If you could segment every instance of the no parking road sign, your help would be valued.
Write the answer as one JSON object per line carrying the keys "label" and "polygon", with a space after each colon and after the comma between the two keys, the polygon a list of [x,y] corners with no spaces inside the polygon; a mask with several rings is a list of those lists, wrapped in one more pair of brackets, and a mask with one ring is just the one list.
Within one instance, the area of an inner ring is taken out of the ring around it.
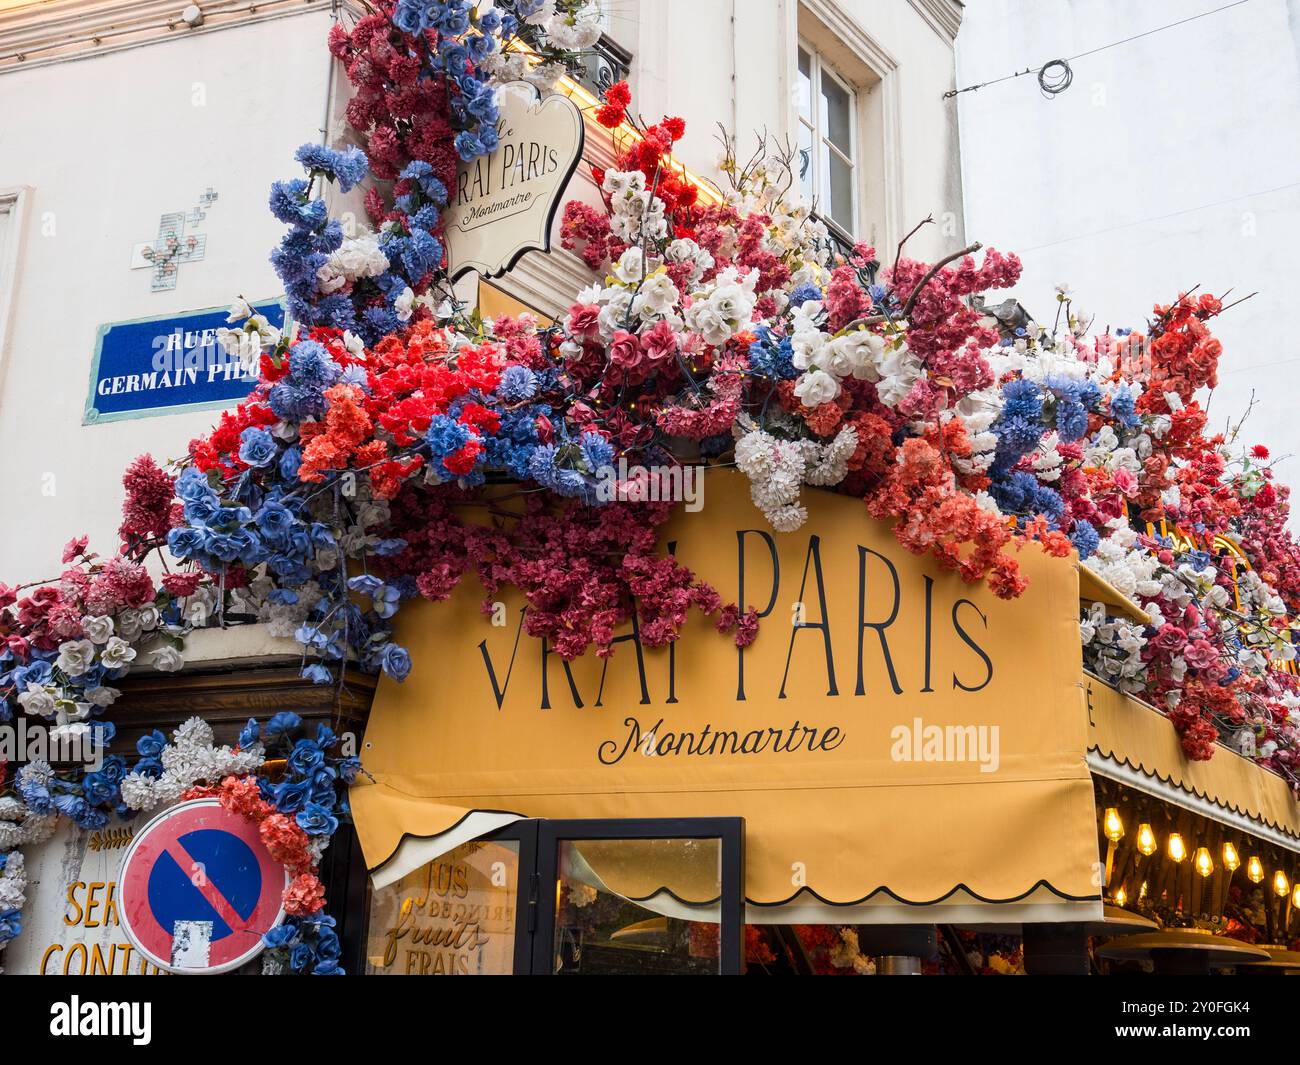
{"label": "no parking road sign", "polygon": [[215,797],[182,802],[155,817],[138,833],[123,859],[119,880],[119,910],[124,931],[132,943],[153,963],[174,973],[221,973],[238,967],[262,951],[262,935],[283,921],[282,895],[289,879],[286,868],[272,859],[259,837],[257,824],[223,808]]}

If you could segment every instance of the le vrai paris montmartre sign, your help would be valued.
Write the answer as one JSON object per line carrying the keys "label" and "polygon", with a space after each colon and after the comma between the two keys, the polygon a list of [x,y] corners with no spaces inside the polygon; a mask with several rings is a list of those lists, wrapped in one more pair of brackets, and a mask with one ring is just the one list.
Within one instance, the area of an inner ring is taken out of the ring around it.
{"label": "le vrai paris montmartre sign", "polygon": [[490,154],[460,165],[446,216],[446,239],[450,276],[454,280],[473,270],[486,277],[499,277],[508,272],[528,249],[549,251],[549,234],[558,205],[581,156],[585,139],[582,115],[572,101],[560,94],[541,99],[535,89],[523,81],[504,85],[500,93],[499,147]]}

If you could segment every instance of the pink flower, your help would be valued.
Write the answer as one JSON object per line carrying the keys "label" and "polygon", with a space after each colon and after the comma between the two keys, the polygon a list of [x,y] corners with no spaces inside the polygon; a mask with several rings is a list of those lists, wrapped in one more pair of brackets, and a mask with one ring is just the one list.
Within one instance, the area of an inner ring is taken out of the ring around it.
{"label": "pink flower", "polygon": [[302,916],[315,913],[325,906],[325,891],[322,883],[314,874],[304,873],[295,877],[285,890],[283,897],[284,908],[286,913],[293,916]]}
{"label": "pink flower", "polygon": [[1134,498],[1138,491],[1138,482],[1136,477],[1128,468],[1120,467],[1114,471],[1112,478],[1117,489],[1127,498]]}
{"label": "pink flower", "polygon": [[1219,655],[1217,650],[1207,639],[1197,639],[1188,644],[1182,653],[1188,665],[1199,670],[1209,670],[1219,662]]}
{"label": "pink flower", "polygon": [[569,332],[576,336],[590,336],[595,334],[598,328],[600,311],[598,307],[588,304],[575,303],[570,307],[568,323]]}
{"label": "pink flower", "polygon": [[1157,650],[1167,653],[1176,653],[1184,648],[1187,642],[1187,636],[1183,629],[1167,622],[1158,631],[1155,637],[1151,640],[1150,645]]}
{"label": "pink flower", "polygon": [[678,349],[678,339],[669,322],[661,320],[640,336],[640,342],[649,363],[649,368],[652,373],[662,365],[668,363],[676,356]]}
{"label": "pink flower", "polygon": [[85,554],[88,546],[88,536],[85,535],[69,540],[63,549],[62,557],[61,561],[65,564]]}

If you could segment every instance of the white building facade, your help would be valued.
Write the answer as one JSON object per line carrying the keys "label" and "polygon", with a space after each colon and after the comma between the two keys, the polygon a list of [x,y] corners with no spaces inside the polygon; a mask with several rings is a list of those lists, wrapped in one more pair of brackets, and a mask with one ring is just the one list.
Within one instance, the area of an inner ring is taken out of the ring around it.
{"label": "white building facade", "polygon": [[[1268,445],[1275,458],[1300,452],[1290,381],[1300,358],[1296,340],[1281,327],[1296,279],[1295,252],[1300,230],[1300,15],[1284,0],[1256,0],[1227,6],[1208,0],[1163,0],[1137,5],[1109,0],[981,0],[968,6],[958,47],[959,85],[974,86],[1072,56],[1073,84],[1055,96],[1044,96],[1033,72],[958,95],[967,223],[969,236],[1020,254],[1025,270],[1013,295],[1042,320],[1055,314],[1054,285],[1069,284],[1080,308],[1099,316],[1096,325],[1143,327],[1155,302],[1167,303],[1192,286],[1218,295],[1231,288],[1226,302],[1257,292],[1211,325],[1224,346],[1217,388],[1209,404],[1210,425],[1216,430],[1237,422],[1255,400],[1240,443]],[[1279,467],[1282,480],[1294,479],[1295,460]]]}

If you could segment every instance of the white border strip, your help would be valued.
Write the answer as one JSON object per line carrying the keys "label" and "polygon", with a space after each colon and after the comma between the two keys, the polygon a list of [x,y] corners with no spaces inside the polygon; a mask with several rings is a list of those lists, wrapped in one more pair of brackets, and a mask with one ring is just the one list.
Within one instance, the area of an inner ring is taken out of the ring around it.
{"label": "white border strip", "polygon": [[472,811],[451,829],[433,837],[420,839],[407,838],[402,841],[394,854],[382,868],[372,873],[371,878],[375,889],[381,889],[399,881],[404,876],[463,844],[499,829],[522,818],[515,814]]}

